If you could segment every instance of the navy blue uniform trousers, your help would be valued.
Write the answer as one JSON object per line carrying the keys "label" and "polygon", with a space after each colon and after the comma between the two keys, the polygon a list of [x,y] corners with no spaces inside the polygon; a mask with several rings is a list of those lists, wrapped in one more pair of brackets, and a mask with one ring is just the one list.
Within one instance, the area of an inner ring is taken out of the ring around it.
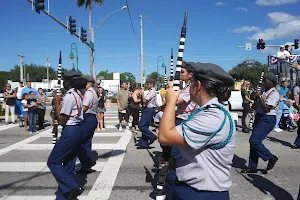
{"label": "navy blue uniform trousers", "polygon": [[147,147],[149,143],[148,141],[153,141],[156,137],[149,129],[149,127],[152,121],[154,116],[155,116],[155,108],[145,108],[142,116],[139,122],[138,126],[140,130],[142,133],[142,138],[140,138],[138,145],[141,147]]}
{"label": "navy blue uniform trousers", "polygon": [[175,172],[174,171],[170,171],[168,175],[168,182],[167,182],[169,189],[168,197],[172,195],[172,200],[229,200],[229,192],[227,191],[200,191],[193,188],[187,184],[178,180]]}
{"label": "navy blue uniform trousers", "polygon": [[84,115],[84,119],[82,124],[83,130],[83,141],[79,150],[78,157],[81,163],[82,169],[88,169],[92,164],[94,162],[92,158],[92,141],[96,127],[97,127],[98,119],[97,121],[96,115],[87,113],[85,114]]}
{"label": "navy blue uniform trousers", "polygon": [[255,116],[254,127],[252,133],[252,134],[249,140],[250,146],[249,167],[253,168],[257,168],[257,166],[259,158],[263,159],[265,161],[270,160],[273,156],[269,150],[262,144],[262,142],[273,129],[276,123],[276,115],[264,115],[257,113]]}
{"label": "navy blue uniform trousers", "polygon": [[58,140],[55,145],[48,159],[47,164],[50,170],[58,183],[58,187],[57,196],[56,200],[62,200],[67,199],[70,194],[70,192],[78,186],[74,179],[76,158],[77,158],[78,150],[83,141],[82,126],[80,125],[65,125],[62,131],[62,136]]}

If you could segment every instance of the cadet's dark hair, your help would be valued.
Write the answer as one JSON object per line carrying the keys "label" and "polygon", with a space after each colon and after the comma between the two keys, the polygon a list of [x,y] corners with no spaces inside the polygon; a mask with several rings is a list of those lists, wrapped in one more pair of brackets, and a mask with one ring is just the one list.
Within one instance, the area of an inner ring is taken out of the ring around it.
{"label": "cadet's dark hair", "polygon": [[79,77],[78,78],[69,80],[70,86],[73,88],[80,90],[85,89],[85,88],[87,84],[87,80],[85,78]]}
{"label": "cadet's dark hair", "polygon": [[193,75],[195,82],[199,80],[204,87],[205,87],[207,94],[211,97],[217,97],[219,101],[227,101],[230,97],[231,93],[230,89],[223,84],[219,82],[214,81],[206,79],[204,79],[200,77],[195,74]]}
{"label": "cadet's dark hair", "polygon": [[85,89],[86,83],[87,85],[87,80],[85,78],[79,77],[75,77],[77,78],[65,80],[63,81],[68,81],[72,89],[73,88],[74,88],[78,90],[82,90]]}

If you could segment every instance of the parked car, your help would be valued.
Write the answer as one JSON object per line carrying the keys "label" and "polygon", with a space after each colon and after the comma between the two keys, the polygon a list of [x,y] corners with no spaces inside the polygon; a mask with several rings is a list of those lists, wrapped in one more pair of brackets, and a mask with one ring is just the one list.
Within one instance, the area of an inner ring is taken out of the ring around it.
{"label": "parked car", "polygon": [[4,90],[0,90],[0,102],[3,102],[4,101],[4,97],[3,96]]}
{"label": "parked car", "polygon": [[239,90],[232,90],[231,93],[231,95],[228,101],[229,101],[229,109],[230,111],[234,110],[236,111],[243,110],[242,104],[243,100],[242,96],[241,95],[241,91]]}

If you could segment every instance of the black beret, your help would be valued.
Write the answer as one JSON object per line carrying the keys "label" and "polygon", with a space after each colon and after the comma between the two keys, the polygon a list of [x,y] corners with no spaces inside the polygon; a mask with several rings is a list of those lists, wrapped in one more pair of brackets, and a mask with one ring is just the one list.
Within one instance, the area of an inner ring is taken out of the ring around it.
{"label": "black beret", "polygon": [[146,80],[146,84],[147,83],[155,85],[156,83],[154,79],[149,78]]}
{"label": "black beret", "polygon": [[278,80],[277,76],[272,73],[269,73],[264,76],[272,82],[275,83],[279,82],[278,81]]}
{"label": "black beret", "polygon": [[89,82],[95,83],[95,79],[94,78],[90,76],[86,76],[86,80]]}
{"label": "black beret", "polygon": [[193,67],[194,76],[198,79],[207,80],[222,84],[227,87],[231,87],[234,83],[235,81],[231,75],[225,71],[219,66],[211,63],[202,63],[199,62],[195,63],[190,63]]}
{"label": "black beret", "polygon": [[63,71],[62,74],[63,78],[69,80],[70,80],[76,77],[80,77],[82,74],[80,72],[72,71]]}

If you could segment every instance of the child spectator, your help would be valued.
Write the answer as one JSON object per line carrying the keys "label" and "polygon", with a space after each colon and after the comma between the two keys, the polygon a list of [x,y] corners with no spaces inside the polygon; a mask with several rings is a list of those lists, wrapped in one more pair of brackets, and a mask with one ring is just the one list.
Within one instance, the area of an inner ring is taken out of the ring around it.
{"label": "child spectator", "polygon": [[29,120],[29,134],[36,133],[36,129],[37,113],[37,100],[33,97],[35,97],[35,93],[32,91],[30,91],[29,94],[29,99],[27,101],[28,112]]}
{"label": "child spectator", "polygon": [[28,130],[28,109],[27,105],[28,99],[29,98],[27,93],[24,93],[22,96],[22,102],[21,100],[22,105],[22,108],[24,120],[24,124],[25,132],[29,131]]}
{"label": "child spectator", "polygon": [[284,104],[284,109],[283,114],[288,117],[288,123],[294,130],[297,126],[297,125],[295,121],[295,119],[299,118],[297,111],[293,106],[293,101],[289,99],[288,101],[287,99],[285,106]]}

